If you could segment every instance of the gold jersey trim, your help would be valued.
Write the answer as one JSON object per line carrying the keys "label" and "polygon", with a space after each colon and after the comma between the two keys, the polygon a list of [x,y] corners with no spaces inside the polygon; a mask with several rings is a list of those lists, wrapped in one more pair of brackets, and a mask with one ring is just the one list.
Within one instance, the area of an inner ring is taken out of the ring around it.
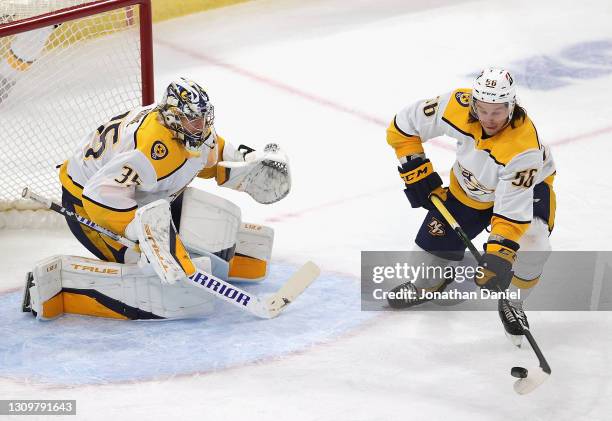
{"label": "gold jersey trim", "polygon": [[415,135],[411,135],[404,132],[397,126],[395,117],[387,129],[387,143],[394,148],[397,158],[399,158],[415,154],[424,153],[421,137]]}
{"label": "gold jersey trim", "polygon": [[[180,169],[187,161],[190,157],[187,151],[179,141],[173,138],[171,131],[161,124],[158,110],[152,110],[145,118],[134,134],[136,148],[148,159],[155,171],[158,182],[170,176]],[[162,157],[158,154],[160,148],[164,148],[164,153]]]}
{"label": "gold jersey trim", "polygon": [[73,181],[73,180],[68,174],[67,169],[68,165],[68,161],[66,161],[60,166],[59,176],[60,182],[63,187],[73,196],[79,200],[82,200],[82,196],[83,186]]}

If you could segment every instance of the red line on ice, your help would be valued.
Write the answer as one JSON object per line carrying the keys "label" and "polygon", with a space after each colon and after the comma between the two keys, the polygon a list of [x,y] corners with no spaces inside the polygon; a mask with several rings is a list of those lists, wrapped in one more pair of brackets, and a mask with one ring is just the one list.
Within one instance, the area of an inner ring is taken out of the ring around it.
{"label": "red line on ice", "polygon": [[[233,64],[225,62],[209,56],[163,40],[155,39],[156,43],[208,63],[225,69],[231,72],[298,97],[352,116],[376,125],[386,127],[390,121],[369,114],[354,108],[349,107],[334,101],[312,93],[305,91],[271,78],[250,71]],[[430,144],[443,149],[454,151],[454,147],[434,139]]]}
{"label": "red line on ice", "polygon": [[[372,116],[365,112],[346,106],[334,101],[305,91],[271,78],[258,74],[237,66],[175,44],[164,40],[156,39],[156,43],[172,49],[194,58],[225,69],[231,72],[263,84],[343,113],[348,114],[367,122],[386,127],[388,122],[376,116]],[[361,198],[378,194],[381,190],[327,202],[316,206],[268,218],[266,222],[279,222],[291,218],[299,217],[306,213],[341,204],[351,200],[356,200]],[[565,138],[552,142],[546,142],[549,146],[561,146],[612,132],[612,127],[607,127],[590,132]],[[444,143],[437,139],[433,139],[429,144],[450,151],[455,151],[454,146]]]}
{"label": "red line on ice", "polygon": [[[197,59],[203,61],[266,85],[302,98],[318,104],[353,116],[365,121],[378,125],[386,126],[390,122],[379,117],[371,115],[367,113],[341,104],[335,101],[310,93],[266,76],[255,73],[235,65],[189,49],[176,44],[159,39],[155,39],[156,43]],[[566,138],[553,142],[545,142],[550,145],[562,145],[586,139],[610,132],[612,132],[612,127],[608,127],[602,129]],[[435,140],[430,143],[443,149],[454,150],[453,146]]]}

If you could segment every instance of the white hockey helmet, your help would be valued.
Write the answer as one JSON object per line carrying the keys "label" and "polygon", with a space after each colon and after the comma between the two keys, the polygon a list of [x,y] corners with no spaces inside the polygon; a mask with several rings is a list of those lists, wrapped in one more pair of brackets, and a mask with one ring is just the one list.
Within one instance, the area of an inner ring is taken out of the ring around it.
{"label": "white hockey helmet", "polygon": [[193,155],[199,156],[204,146],[211,148],[215,147],[216,137],[213,129],[214,119],[214,108],[205,90],[194,81],[181,77],[170,83],[166,89],[164,96],[158,106],[164,125],[173,132],[173,136],[184,144],[185,148]]}
{"label": "white hockey helmet", "polygon": [[499,68],[486,68],[476,78],[473,83],[472,92],[470,103],[470,109],[473,116],[477,118],[477,111],[475,105],[475,100],[487,103],[503,103],[508,104],[509,114],[508,120],[511,120],[516,102],[516,92],[514,80],[507,70]]}

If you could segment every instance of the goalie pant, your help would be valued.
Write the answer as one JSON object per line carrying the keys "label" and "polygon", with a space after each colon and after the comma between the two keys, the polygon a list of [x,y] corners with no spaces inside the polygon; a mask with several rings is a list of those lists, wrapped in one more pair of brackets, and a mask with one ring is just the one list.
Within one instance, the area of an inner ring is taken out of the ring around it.
{"label": "goalie pant", "polygon": [[[200,288],[181,282],[171,285],[161,285],[159,278],[150,267],[140,267],[136,264],[123,264],[69,256],[57,256],[38,263],[32,273],[33,285],[27,286],[32,301],[31,306],[39,319],[52,319],[64,313],[85,314],[95,316],[132,319],[179,318],[201,317],[212,311],[211,295]],[[273,230],[268,227],[250,223],[242,223],[240,209],[231,202],[211,194],[189,187],[185,192],[180,214],[175,215],[181,226],[181,238],[193,257],[193,261],[200,270],[229,281],[258,282],[266,278],[273,241]],[[215,292],[238,302],[249,300],[230,288]],[[216,285],[212,284],[208,288],[214,289]],[[202,283],[202,279],[191,279]]]}

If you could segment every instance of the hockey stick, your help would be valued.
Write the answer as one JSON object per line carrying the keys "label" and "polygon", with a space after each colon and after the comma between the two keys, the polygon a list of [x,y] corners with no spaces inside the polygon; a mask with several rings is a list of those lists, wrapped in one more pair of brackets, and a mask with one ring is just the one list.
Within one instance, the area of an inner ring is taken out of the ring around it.
{"label": "hockey stick", "polygon": [[[264,300],[257,296],[247,292],[207,272],[198,270],[193,274],[186,278],[198,287],[205,289],[210,293],[217,297],[259,317],[268,319],[278,316],[286,306],[296,299],[320,274],[320,269],[312,262],[307,262],[290,277],[277,292]],[[22,193],[22,197],[42,204],[54,211],[78,222],[130,248],[138,250],[138,244],[99,225],[92,221],[66,209],[60,205],[48,199],[33,192],[27,186]]]}
{"label": "hockey stick", "polygon": [[[535,389],[545,381],[551,373],[551,369],[529,328],[521,323],[523,334],[527,339],[536,355],[540,366],[529,371],[521,367],[514,367],[511,372],[514,377],[521,377],[514,383],[514,389],[517,394],[525,394],[529,393]],[[430,194],[430,199],[436,208],[453,229],[464,244],[470,251],[479,264],[482,264],[483,257],[453,216],[446,207],[440,197],[434,194]],[[521,322],[514,309],[508,302],[507,298],[502,298],[516,319]]]}
{"label": "hockey stick", "polygon": [[115,233],[81,216],[74,212],[68,210],[49,199],[32,192],[27,186],[22,192],[22,197],[26,199],[30,199],[43,205],[47,208],[77,221],[78,222],[114,240],[131,249],[138,249],[137,243]]}

